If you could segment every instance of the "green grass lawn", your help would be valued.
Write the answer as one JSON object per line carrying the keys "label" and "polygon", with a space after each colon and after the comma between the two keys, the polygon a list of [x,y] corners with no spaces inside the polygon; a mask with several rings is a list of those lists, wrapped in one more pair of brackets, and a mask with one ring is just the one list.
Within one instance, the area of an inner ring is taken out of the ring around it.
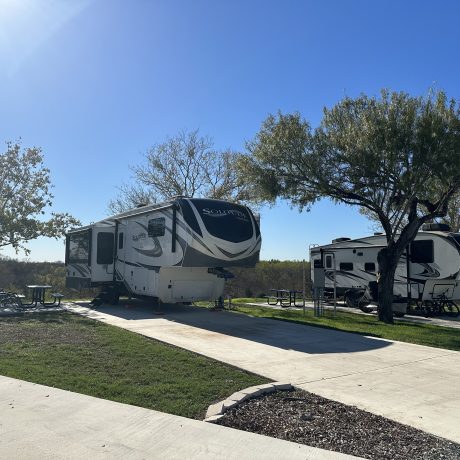
{"label": "green grass lawn", "polygon": [[198,419],[203,418],[208,405],[225,398],[234,392],[249,386],[269,382],[264,378],[219,362],[116,327],[68,313],[50,313],[0,318],[0,374],[11,377],[147,408]]}
{"label": "green grass lawn", "polygon": [[323,317],[315,317],[311,309],[304,315],[302,310],[284,310],[247,305],[248,302],[256,302],[260,299],[234,298],[232,302],[233,309],[238,312],[253,316],[293,322],[313,326],[329,328],[387,339],[460,351],[460,329],[453,329],[445,327],[416,323],[410,323],[396,320],[394,325],[390,325],[379,322],[376,316],[356,314],[338,311],[334,319],[332,310],[325,310]]}

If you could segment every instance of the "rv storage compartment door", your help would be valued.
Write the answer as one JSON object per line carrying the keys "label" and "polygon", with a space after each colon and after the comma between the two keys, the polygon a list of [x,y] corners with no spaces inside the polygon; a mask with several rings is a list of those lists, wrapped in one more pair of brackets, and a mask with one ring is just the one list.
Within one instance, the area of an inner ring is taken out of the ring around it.
{"label": "rv storage compartment door", "polygon": [[214,285],[213,281],[203,281],[177,280],[172,282],[172,296],[174,301],[191,301],[204,299],[208,299],[212,298]]}
{"label": "rv storage compartment door", "polygon": [[114,266],[114,247],[115,227],[103,226],[93,228],[92,255],[92,282],[99,283],[110,282],[113,280]]}

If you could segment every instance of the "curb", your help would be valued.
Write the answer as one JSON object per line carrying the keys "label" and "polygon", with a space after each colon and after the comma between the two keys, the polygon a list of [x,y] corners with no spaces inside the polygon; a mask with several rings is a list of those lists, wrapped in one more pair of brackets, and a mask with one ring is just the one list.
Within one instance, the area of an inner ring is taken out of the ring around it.
{"label": "curb", "polygon": [[247,400],[277,391],[285,391],[294,389],[293,385],[286,382],[272,382],[274,383],[264,384],[256,386],[252,386],[234,393],[226,399],[218,402],[209,406],[204,420],[205,422],[214,423],[223,417],[226,411],[235,407]]}

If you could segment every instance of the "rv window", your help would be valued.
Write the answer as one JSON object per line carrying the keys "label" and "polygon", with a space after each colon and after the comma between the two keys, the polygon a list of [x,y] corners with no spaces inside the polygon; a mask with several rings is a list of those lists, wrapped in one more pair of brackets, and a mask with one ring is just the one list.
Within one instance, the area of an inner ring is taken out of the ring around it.
{"label": "rv window", "polygon": [[328,255],[327,257],[326,255],[326,268],[331,268],[332,266],[332,256]]}
{"label": "rv window", "polygon": [[207,231],[214,237],[227,241],[235,243],[246,241],[253,237],[256,226],[250,216],[247,208],[243,206],[219,200],[197,199],[190,199],[189,201],[195,208]]}
{"label": "rv window", "polygon": [[119,249],[123,249],[123,240],[124,236],[123,232],[121,232],[118,237],[118,247]]}
{"label": "rv window", "polygon": [[342,263],[344,262],[340,263],[340,270],[347,271],[353,271],[353,263]]}
{"label": "rv window", "polygon": [[418,241],[413,241],[411,244],[411,262],[416,263],[430,263],[434,262],[434,247],[433,240],[420,240]]}
{"label": "rv window", "polygon": [[163,216],[162,218],[158,218],[152,219],[148,221],[148,236],[151,237],[155,237],[164,236],[165,232],[165,219]]}
{"label": "rv window", "polygon": [[315,259],[314,262],[314,268],[322,268],[322,266],[321,259]]}
{"label": "rv window", "polygon": [[107,232],[99,232],[97,236],[97,264],[107,264],[109,265],[113,263],[114,239],[113,233]]}
{"label": "rv window", "polygon": [[364,266],[365,271],[371,272],[375,272],[375,263],[365,263]]}
{"label": "rv window", "polygon": [[73,233],[68,236],[67,243],[68,259],[68,263],[80,263],[89,264],[89,258],[90,246],[89,231],[83,231],[79,233]]}

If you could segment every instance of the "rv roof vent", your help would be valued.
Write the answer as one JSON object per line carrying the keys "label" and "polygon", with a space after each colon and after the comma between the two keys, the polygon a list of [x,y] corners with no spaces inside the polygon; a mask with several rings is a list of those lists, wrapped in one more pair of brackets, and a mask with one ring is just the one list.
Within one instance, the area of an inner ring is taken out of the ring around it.
{"label": "rv roof vent", "polygon": [[347,241],[351,240],[351,238],[345,237],[340,237],[335,239],[334,240],[333,238],[332,243],[335,243]]}
{"label": "rv roof vent", "polygon": [[137,204],[136,207],[137,208],[139,208],[147,206],[150,203],[145,202],[141,202]]}
{"label": "rv roof vent", "polygon": [[374,232],[374,236],[383,235],[383,232]]}
{"label": "rv roof vent", "polygon": [[450,232],[451,230],[450,226],[446,224],[440,223],[427,223],[422,226],[422,231],[435,231]]}

